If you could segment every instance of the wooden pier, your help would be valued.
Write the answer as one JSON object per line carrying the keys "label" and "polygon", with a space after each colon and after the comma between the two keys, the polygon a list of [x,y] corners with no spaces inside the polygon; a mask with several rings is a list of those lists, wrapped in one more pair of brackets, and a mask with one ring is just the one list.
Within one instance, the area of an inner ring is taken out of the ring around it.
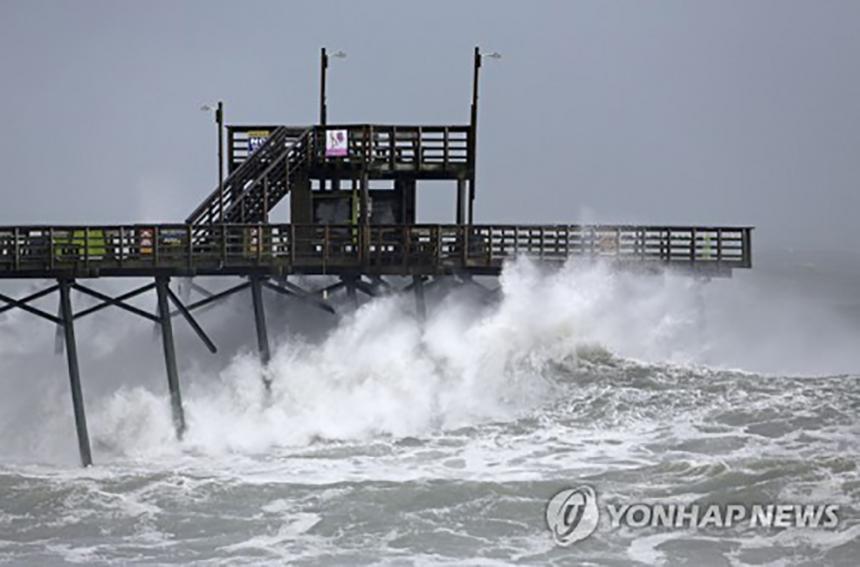
{"label": "wooden pier", "polygon": [[[478,75],[482,57],[476,47],[471,122],[465,125],[327,124],[323,74],[320,125],[223,125],[223,105],[216,112],[220,141],[226,131],[227,155],[219,148],[219,184],[182,223],[97,226],[0,226],[0,280],[35,279],[55,280],[40,291],[16,299],[0,292],[0,314],[16,307],[58,325],[64,339],[81,461],[86,466],[92,464],[74,322],[111,306],[156,323],[161,331],[169,393],[177,438],[186,430],[172,320],[181,316],[212,353],[217,349],[192,312],[244,290],[250,291],[261,363],[269,364],[270,348],[262,293],[266,290],[336,313],[330,297],[341,289],[354,305],[358,292],[371,296],[396,290],[388,277],[410,278],[402,291],[414,294],[416,316],[422,320],[426,313],[425,288],[448,280],[486,290],[474,276],[499,276],[505,263],[524,256],[539,263],[560,265],[569,260],[608,263],[621,269],[655,271],[667,268],[702,277],[722,277],[752,265],[751,226],[518,225],[474,224]],[[451,225],[417,223],[416,193],[425,180],[448,181],[457,185]],[[171,288],[171,278],[198,276],[240,277],[243,282],[185,305]],[[100,278],[148,278],[151,282],[114,297],[90,286]],[[316,288],[303,288],[288,280],[293,275],[337,277]],[[270,211],[289,197],[290,224],[269,223]],[[142,310],[128,301],[154,291],[158,302],[155,314]],[[96,305],[74,312],[73,291],[98,300]],[[57,313],[35,306],[35,302],[55,292],[59,297]],[[324,74],[328,59],[323,49],[321,67]]]}

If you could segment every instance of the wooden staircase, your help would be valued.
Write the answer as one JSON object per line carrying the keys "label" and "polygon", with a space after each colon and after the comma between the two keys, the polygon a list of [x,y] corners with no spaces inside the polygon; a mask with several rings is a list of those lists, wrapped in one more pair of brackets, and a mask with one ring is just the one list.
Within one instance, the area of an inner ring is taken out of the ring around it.
{"label": "wooden staircase", "polygon": [[277,128],[268,139],[230,174],[221,187],[216,188],[195,210],[186,220],[186,224],[197,225],[217,223],[264,223],[268,214],[289,192],[295,180],[304,170],[309,160],[313,135],[313,128],[282,127]]}

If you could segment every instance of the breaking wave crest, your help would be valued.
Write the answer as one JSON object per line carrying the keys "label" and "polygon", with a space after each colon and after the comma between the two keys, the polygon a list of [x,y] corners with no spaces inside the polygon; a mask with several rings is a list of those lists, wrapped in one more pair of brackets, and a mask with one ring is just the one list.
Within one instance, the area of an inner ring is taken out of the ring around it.
{"label": "breaking wave crest", "polygon": [[[238,355],[217,377],[192,375],[185,402],[190,429],[183,443],[187,450],[206,453],[239,452],[260,453],[275,447],[305,446],[317,440],[355,440],[381,436],[408,437],[495,420],[511,420],[552,397],[559,375],[577,365],[577,350],[588,344],[614,349],[627,344],[630,355],[675,356],[679,339],[696,326],[686,300],[693,302],[692,281],[668,275],[646,278],[617,274],[605,266],[581,267],[570,265],[556,272],[545,272],[524,260],[509,267],[501,279],[502,300],[489,307],[463,294],[452,293],[437,306],[424,326],[417,323],[408,297],[391,296],[371,301],[347,317],[318,344],[295,336],[280,343],[268,368],[263,370],[252,352]],[[139,387],[115,392],[94,414],[95,439],[104,447],[124,452],[177,451],[165,401]],[[264,375],[273,382],[268,394],[261,382]],[[675,296],[670,306],[660,302],[661,296]]]}
{"label": "breaking wave crest", "polygon": [[[121,356],[111,357],[110,347],[103,344],[101,365],[113,365],[121,378],[99,393],[84,383],[95,450],[108,455],[144,457],[167,453],[263,453],[274,447],[303,447],[319,440],[362,440],[377,436],[406,437],[493,421],[513,420],[553,398],[584,352],[608,352],[627,359],[687,365],[706,363],[729,366],[755,359],[755,348],[737,349],[737,342],[725,342],[727,312],[749,320],[743,302],[734,303],[732,282],[715,282],[706,287],[700,280],[668,273],[644,275],[619,272],[603,264],[570,264],[551,272],[523,259],[507,266],[501,278],[499,300],[488,304],[463,291],[448,294],[432,307],[427,323],[418,325],[409,296],[388,296],[370,301],[335,324],[320,341],[303,337],[300,329],[286,333],[282,330],[270,366],[264,370],[247,347],[234,356],[226,367],[216,372],[196,367],[183,368],[184,398],[189,429],[181,445],[175,440],[166,395],[136,375],[160,374],[160,361],[151,359],[145,368],[124,368]],[[27,446],[13,445],[12,453],[43,451],[51,436],[69,438],[70,410],[62,387],[65,376],[57,376],[48,396],[41,400],[46,419],[32,426],[43,431],[38,438],[30,431]],[[263,375],[273,381],[270,394],[262,386]],[[108,343],[110,334],[100,332],[97,342]],[[744,333],[733,319],[733,333]],[[760,316],[775,316],[776,308]]]}
{"label": "breaking wave crest", "polygon": [[855,455],[858,451],[857,376],[792,376],[790,371],[860,366],[852,357],[855,336],[801,302],[738,279],[708,283],[668,273],[644,275],[615,272],[608,266],[570,264],[555,272],[518,261],[504,270],[501,292],[491,301],[468,286],[450,293],[429,290],[430,315],[424,326],[417,323],[410,296],[389,296],[372,300],[322,329],[315,312],[275,297],[267,306],[276,347],[269,367],[262,368],[254,351],[247,298],[237,297],[200,317],[224,351],[223,358],[194,355],[194,336],[177,324],[187,431],[182,442],[175,439],[158,342],[149,330],[109,312],[79,326],[85,394],[96,468],[79,469],[63,357],[38,356],[52,349],[53,331],[18,316],[0,329],[0,455],[0,524],[18,528],[0,548],[0,561],[46,564],[55,561],[120,564],[137,559],[157,563],[373,563],[408,559],[457,565],[472,557],[533,564],[564,562],[675,564],[697,556],[706,564],[814,561],[852,565],[859,527],[853,519],[835,532],[601,532],[580,549],[556,548],[543,525],[546,501],[562,487],[583,480],[608,499],[737,502],[829,502],[854,510],[860,497]]}

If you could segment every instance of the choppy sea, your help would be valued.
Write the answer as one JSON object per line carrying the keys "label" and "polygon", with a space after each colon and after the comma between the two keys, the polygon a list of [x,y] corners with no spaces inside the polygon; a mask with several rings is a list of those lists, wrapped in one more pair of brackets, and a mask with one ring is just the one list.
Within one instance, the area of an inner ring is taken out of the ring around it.
{"label": "choppy sea", "polygon": [[[11,564],[448,565],[856,565],[860,556],[860,347],[852,279],[846,275],[844,289],[815,292],[833,276],[807,271],[789,282],[780,271],[705,282],[673,274],[645,275],[618,273],[605,266],[570,266],[552,272],[521,261],[504,271],[501,292],[487,301],[476,288],[433,291],[428,321],[419,325],[409,296],[390,295],[366,301],[354,312],[341,302],[338,319],[278,296],[266,298],[276,353],[268,369],[257,363],[248,297],[236,297],[200,316],[222,351],[210,357],[187,328],[177,330],[188,432],[180,442],[173,432],[158,338],[145,320],[110,312],[82,321],[77,331],[95,467],[79,467],[63,356],[55,355],[54,330],[23,313],[0,315],[0,561]],[[683,528],[614,526],[604,514],[594,534],[565,548],[554,543],[544,516],[548,500],[561,489],[591,485],[602,502],[701,504],[791,503],[839,506],[839,526],[830,528],[749,526]],[[264,375],[273,381],[269,394],[261,384]]]}

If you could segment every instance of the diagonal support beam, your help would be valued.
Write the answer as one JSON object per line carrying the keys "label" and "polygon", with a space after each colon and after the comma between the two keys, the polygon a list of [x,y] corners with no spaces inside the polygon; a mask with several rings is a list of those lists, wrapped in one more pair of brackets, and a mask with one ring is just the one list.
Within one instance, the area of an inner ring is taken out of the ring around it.
{"label": "diagonal support beam", "polygon": [[354,285],[356,289],[361,291],[370,297],[378,297],[379,294],[376,289],[372,286],[365,282],[359,277],[354,280]]}
{"label": "diagonal support beam", "polygon": [[215,294],[202,286],[192,281],[190,284],[191,289],[196,291],[205,297],[211,297]]}
{"label": "diagonal support beam", "polygon": [[33,301],[56,291],[60,286],[55,285],[25,297],[19,300],[12,299],[5,296],[0,296],[0,299],[10,304],[0,308],[0,315],[4,312],[29,303]]}
{"label": "diagonal support beam", "polygon": [[412,279],[412,282],[406,285],[401,291],[404,292],[409,292],[413,291],[414,287],[420,283],[423,287],[431,279],[428,277],[415,275]]}
{"label": "diagonal support beam", "polygon": [[[196,302],[190,304],[185,308],[190,312],[211,304],[248,288],[251,284],[249,282],[245,282],[236,286],[210,296]],[[172,313],[174,316],[176,313]]]}
{"label": "diagonal support beam", "polygon": [[217,347],[192,315],[188,309],[181,301],[171,289],[167,286],[167,292],[171,301],[177,309],[183,316],[201,340],[209,350],[213,354],[217,352]]}
{"label": "diagonal support beam", "polygon": [[425,284],[425,290],[429,290],[438,287],[443,288],[443,292],[446,293],[453,287],[452,276],[434,276],[431,281]]}
{"label": "diagonal support beam", "polygon": [[491,289],[476,281],[471,274],[464,274],[460,276],[463,285],[467,285],[488,293],[492,291]]}
{"label": "diagonal support beam", "polygon": [[474,280],[471,274],[465,274],[461,276],[461,285],[464,287],[470,287],[480,292],[481,293],[480,298],[481,302],[488,305],[497,299],[500,288],[501,287],[492,289]]}
{"label": "diagonal support beam", "polygon": [[387,293],[393,290],[392,286],[381,277],[383,276],[375,275],[370,277],[377,294]]}
{"label": "diagonal support beam", "polygon": [[320,296],[324,298],[329,294],[334,292],[346,285],[343,281],[340,281],[335,283],[318,290],[311,292],[315,295]]}
{"label": "diagonal support beam", "polygon": [[63,324],[62,319],[35,307],[29,305],[28,302],[32,301],[47,294],[57,290],[59,286],[52,286],[52,287],[27,297],[21,300],[17,300],[0,293],[0,301],[5,301],[8,305],[3,308],[3,311],[14,308],[18,308],[47,320],[55,323],[59,325]]}
{"label": "diagonal support beam", "polygon": [[281,283],[281,285],[276,285],[269,281],[261,281],[262,285],[271,290],[286,296],[293,296],[311,305],[313,305],[331,314],[336,315],[336,311],[329,304],[315,296],[312,292],[308,292],[296,285],[286,281]]}
{"label": "diagonal support beam", "polygon": [[126,303],[125,301],[149,291],[156,287],[155,284],[149,284],[136,289],[114,298],[100,292],[91,289],[77,283],[71,285],[78,291],[102,301],[102,303],[79,312],[75,317],[78,319],[96,312],[109,306],[115,306],[142,317],[155,322],[159,322],[158,318],[150,313]]}

